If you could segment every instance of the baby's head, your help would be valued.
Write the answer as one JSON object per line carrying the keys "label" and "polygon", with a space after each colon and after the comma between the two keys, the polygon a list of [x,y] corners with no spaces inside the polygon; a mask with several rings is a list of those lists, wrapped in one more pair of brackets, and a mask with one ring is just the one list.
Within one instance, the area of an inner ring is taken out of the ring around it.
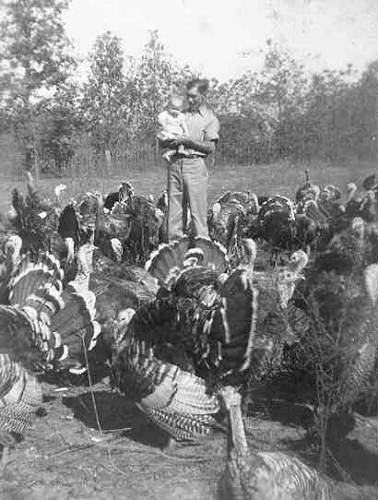
{"label": "baby's head", "polygon": [[169,96],[168,104],[168,108],[169,112],[177,113],[182,111],[184,107],[184,100],[182,96],[174,94],[173,94]]}

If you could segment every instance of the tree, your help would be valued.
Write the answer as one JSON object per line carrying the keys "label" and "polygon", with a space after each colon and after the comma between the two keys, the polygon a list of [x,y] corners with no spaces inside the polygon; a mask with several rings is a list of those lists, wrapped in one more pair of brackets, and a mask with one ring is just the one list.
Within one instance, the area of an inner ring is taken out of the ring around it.
{"label": "tree", "polygon": [[90,75],[84,89],[83,109],[93,145],[98,153],[108,154],[114,151],[117,146],[125,140],[128,134],[131,116],[134,104],[134,94],[132,82],[125,79],[123,68],[123,53],[121,45],[121,40],[108,31],[97,37],[90,56]]}
{"label": "tree", "polygon": [[367,68],[363,73],[358,83],[354,89],[354,95],[355,97],[352,118],[352,123],[354,132],[355,144],[355,148],[358,152],[358,156],[376,157],[378,152],[378,60],[370,63]]}
{"label": "tree", "polygon": [[80,96],[76,85],[67,83],[66,85],[60,87],[58,92],[52,98],[46,98],[41,100],[36,107],[35,113],[38,119],[39,139],[39,148],[43,159],[42,170],[52,170],[58,174],[63,174],[69,165],[74,156],[77,139],[81,137],[80,133],[83,123],[80,111]]}
{"label": "tree", "polygon": [[139,130],[144,130],[144,137],[148,137],[149,141],[155,145],[155,160],[157,159],[158,147],[156,140],[156,136],[158,128],[157,117],[165,104],[167,97],[171,91],[179,88],[182,83],[183,76],[187,74],[188,68],[186,67],[180,70],[165,51],[163,44],[159,41],[159,36],[157,31],[150,31],[150,39],[145,46],[145,49],[140,62],[136,69],[134,79],[136,90],[137,107],[136,111],[139,124]]}
{"label": "tree", "polygon": [[74,64],[74,60],[69,53],[69,42],[65,34],[62,19],[62,14],[69,4],[69,0],[9,0],[4,3],[5,17],[0,26],[0,31],[3,49],[2,60],[4,69],[1,78],[2,88],[6,105],[11,111],[12,120],[18,136],[25,150],[26,169],[32,168],[33,157],[37,148],[36,139],[36,119],[34,115],[35,105],[38,100],[49,93],[53,94],[59,87],[65,83]]}

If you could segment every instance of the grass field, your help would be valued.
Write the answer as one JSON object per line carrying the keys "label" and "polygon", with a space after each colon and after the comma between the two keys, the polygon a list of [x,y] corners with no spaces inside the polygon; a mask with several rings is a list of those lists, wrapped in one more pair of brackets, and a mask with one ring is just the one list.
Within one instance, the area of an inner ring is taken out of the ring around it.
{"label": "grass field", "polygon": [[[345,190],[347,183],[352,182],[360,183],[367,174],[377,171],[378,166],[370,162],[361,162],[357,163],[337,164],[314,163],[307,165],[280,163],[269,165],[239,166],[212,168],[209,173],[209,203],[223,192],[229,190],[249,190],[258,194],[282,194],[292,196],[297,188],[303,184],[305,176],[304,171],[308,168],[313,182],[323,184],[332,183]],[[60,183],[66,184],[68,188],[64,196],[69,197],[81,192],[92,190],[98,190],[104,193],[117,189],[121,179],[130,181],[138,193],[158,195],[166,186],[166,171],[164,167],[156,167],[149,169],[137,170],[126,167],[122,176],[100,176],[87,174],[80,178],[63,178],[57,179],[49,178],[40,180],[38,186],[43,190],[51,194],[54,186]],[[12,180],[0,177],[0,211],[5,210],[9,204],[12,188],[17,187],[24,188],[22,179]]]}
{"label": "grass field", "polygon": [[[39,416],[33,428],[26,432],[24,440],[15,447],[0,483],[0,500],[209,500],[215,498],[216,484],[226,458],[226,437],[222,433],[198,446],[180,447],[173,458],[159,451],[163,438],[157,429],[132,405],[123,398],[111,392],[107,384],[100,380],[93,388],[102,431],[98,429],[91,392],[87,386],[81,388],[70,386],[65,382],[61,388],[44,382],[45,404],[46,415]],[[378,478],[377,419],[371,419],[370,423],[355,430],[345,441],[335,457],[335,462],[343,473],[343,482],[338,474],[335,500],[376,500]],[[291,195],[304,181],[304,167],[287,164],[218,169],[210,172],[209,201],[226,190],[249,190],[262,194],[278,193]],[[256,403],[250,425],[249,442],[252,450],[284,450],[300,457],[307,462],[316,465],[316,459],[303,444],[303,429],[296,424],[297,418],[279,403],[270,407]],[[310,165],[311,178],[317,183],[332,183],[344,188],[349,181],[359,182],[378,167],[372,164],[346,165]],[[80,179],[44,179],[38,185],[49,193],[57,183],[65,182],[68,186],[68,197],[80,192],[95,189],[104,192],[116,188],[122,178],[86,178]],[[157,194],[165,187],[166,174],[163,168],[140,172],[126,170],[122,179],[131,181],[137,192]],[[0,188],[1,210],[5,210],[9,204],[11,188],[22,185],[22,181],[2,181]]]}

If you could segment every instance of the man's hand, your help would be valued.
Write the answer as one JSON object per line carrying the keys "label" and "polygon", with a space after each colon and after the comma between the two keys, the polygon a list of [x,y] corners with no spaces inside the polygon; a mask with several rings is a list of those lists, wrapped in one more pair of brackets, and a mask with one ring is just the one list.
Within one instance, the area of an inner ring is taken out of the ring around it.
{"label": "man's hand", "polygon": [[175,147],[182,145],[189,147],[192,141],[191,140],[188,136],[184,135],[178,135],[171,143],[172,146]]}
{"label": "man's hand", "polygon": [[170,139],[164,138],[157,136],[159,143],[160,147],[165,148],[176,147],[173,143],[173,139],[169,138]]}

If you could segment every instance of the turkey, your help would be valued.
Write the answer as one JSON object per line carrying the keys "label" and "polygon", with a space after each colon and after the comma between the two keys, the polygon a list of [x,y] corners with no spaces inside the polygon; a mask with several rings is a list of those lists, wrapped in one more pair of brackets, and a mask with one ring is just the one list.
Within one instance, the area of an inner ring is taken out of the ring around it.
{"label": "turkey", "polygon": [[295,217],[294,228],[294,237],[292,245],[293,248],[305,249],[309,255],[311,250],[315,246],[319,233],[319,227],[317,223],[310,217],[305,213],[300,214],[298,212]]}
{"label": "turkey", "polygon": [[122,182],[119,187],[117,192],[112,192],[108,194],[105,198],[104,203],[104,209],[111,211],[114,207],[116,203],[121,203],[126,200],[134,194],[134,190],[132,186],[129,182]]}
{"label": "turkey", "polygon": [[362,199],[352,208],[349,202],[344,203],[341,199],[339,190],[330,184],[324,188],[318,200],[309,200],[297,207],[297,213],[303,214],[314,224],[315,232],[314,237],[310,243],[311,250],[315,253],[323,251],[335,235],[345,230],[350,226],[352,219],[360,213]]}
{"label": "turkey", "polygon": [[295,220],[296,214],[294,204],[286,197],[277,195],[268,199],[261,207],[258,214],[257,223],[250,236],[256,238],[261,238],[269,243],[271,250],[271,263],[275,264],[279,255],[282,252],[292,251],[295,237]]}
{"label": "turkey", "polygon": [[12,207],[11,222],[22,240],[22,253],[29,252],[36,257],[39,251],[48,251],[51,236],[55,233],[57,228],[60,209],[52,200],[42,197],[35,188],[31,174],[28,172],[27,181],[27,191],[25,195],[20,194],[18,190],[14,189],[12,193]]}
{"label": "turkey", "polygon": [[13,190],[12,204],[14,211],[11,220],[22,240],[22,253],[29,252],[36,260],[39,251],[49,251],[63,263],[64,261],[65,271],[70,275],[69,268],[73,264],[75,248],[89,240],[89,236],[82,227],[72,201],[62,209],[60,195],[67,187],[59,184],[54,190],[56,200],[54,201],[42,196],[36,189],[30,173],[28,173],[27,192],[25,196],[20,194],[17,189]]}
{"label": "turkey", "polygon": [[377,262],[376,236],[374,231],[359,217],[355,217],[345,229],[336,233],[331,239],[325,247],[318,252],[315,262],[316,270],[335,270],[336,272],[343,273],[348,275],[364,266]]}
{"label": "turkey", "polygon": [[67,264],[71,264],[73,262],[75,253],[75,247],[77,248],[80,243],[81,237],[81,229],[79,221],[74,208],[72,204],[68,204],[63,210],[59,217],[58,226],[57,231],[59,235],[63,240],[67,250],[67,254],[66,258]]}
{"label": "turkey", "polygon": [[355,217],[360,217],[369,222],[377,221],[377,194],[375,188],[363,191],[364,192],[359,191],[355,183],[351,183],[347,185],[348,193],[348,199],[345,207],[346,215],[351,219]]}
{"label": "turkey", "polygon": [[295,198],[297,203],[303,203],[309,200],[314,200],[315,202],[318,198],[320,193],[320,188],[316,185],[311,183],[308,169],[305,172],[306,179],[305,180],[305,184],[300,188],[296,191]]}
{"label": "turkey", "polygon": [[145,269],[158,281],[159,285],[168,288],[176,281],[178,275],[190,259],[194,260],[199,264],[209,268],[219,274],[224,273],[227,269],[229,264],[225,249],[222,245],[207,238],[199,237],[191,238],[186,236],[167,244],[161,244],[156,250],[152,252],[148,260],[145,264]]}
{"label": "turkey", "polygon": [[[124,243],[130,235],[130,225],[127,217],[125,216],[112,217],[112,212],[105,211],[103,198],[101,194],[97,192],[93,196],[96,201],[95,232],[95,237],[94,242],[104,256],[113,260],[114,262],[121,263],[124,257]],[[114,207],[121,205],[117,202]]]}
{"label": "turkey", "polygon": [[376,173],[374,173],[365,178],[362,184],[363,188],[367,191],[373,190],[371,191],[377,191],[378,187],[378,174]]}
{"label": "turkey", "polygon": [[346,213],[351,215],[352,217],[358,215],[359,206],[360,206],[362,199],[358,194],[358,189],[356,184],[354,183],[348,183],[347,188],[346,186],[347,192],[347,198],[345,206],[346,210]]}
{"label": "turkey", "polygon": [[[115,250],[113,251],[111,244],[101,232],[104,226],[103,200],[101,195],[97,193],[86,192],[78,195],[70,200],[60,213],[55,238],[51,238],[50,249],[60,260],[65,260],[65,264],[69,266],[73,264],[75,259],[75,255],[79,247],[85,244],[93,237],[93,233],[95,233],[95,245],[101,249],[105,254],[108,253],[117,260],[113,252],[119,252],[120,243],[118,241],[114,244]],[[65,249],[62,255],[62,242]]]}
{"label": "turkey", "polygon": [[168,240],[167,226],[168,222],[168,191],[164,189],[158,198],[156,203],[156,207],[163,215],[163,220],[159,232],[159,243],[167,242]]}
{"label": "turkey", "polygon": [[101,194],[96,193],[97,201],[98,205],[96,223],[96,237],[95,242],[103,251],[105,255],[119,262],[126,261],[130,264],[143,264],[147,259],[150,252],[158,246],[160,230],[164,221],[164,213],[157,209],[149,199],[143,196],[133,194],[133,191],[121,202],[117,202],[113,207],[111,211],[105,213]]}
{"label": "turkey", "polygon": [[145,270],[137,266],[130,266],[125,263],[118,264],[102,255],[98,258],[95,255],[93,269],[90,275],[89,288],[96,296],[96,320],[101,326],[102,333],[96,345],[91,354],[91,361],[96,363],[98,369],[107,372],[109,363],[112,357],[112,346],[114,333],[117,329],[118,323],[124,311],[130,308],[135,309],[155,299],[159,288],[156,279]]}
{"label": "turkey", "polygon": [[8,296],[9,290],[8,285],[13,273],[20,261],[20,254],[22,246],[22,240],[17,234],[8,234],[4,233],[0,235],[1,241],[0,268],[0,304],[8,303]]}
{"label": "turkey", "polygon": [[77,211],[73,200],[65,206],[59,215],[57,230],[50,235],[49,242],[49,250],[54,256],[58,258],[64,271],[64,284],[74,279],[78,270],[79,265],[77,254],[80,248],[93,240],[94,234],[94,228],[89,224],[86,226],[81,223],[80,215]]}
{"label": "turkey", "polygon": [[[95,296],[87,288],[87,276],[82,274],[64,289],[62,285],[63,275],[59,262],[49,253],[41,253],[36,263],[31,262],[27,256],[23,258],[10,283],[10,306],[0,306],[1,335],[0,340],[0,392],[1,396],[0,413],[0,443],[6,450],[3,456],[5,461],[9,445],[14,443],[14,436],[23,434],[26,427],[32,424],[35,411],[42,403],[42,391],[36,377],[37,372],[53,370],[68,370],[72,373],[79,374],[86,370],[86,351],[92,349],[100,332],[99,325],[94,321],[95,313]],[[86,252],[91,250],[82,248],[83,256],[87,258]],[[84,258],[83,272],[87,266]]]}
{"label": "turkey", "polygon": [[319,200],[324,201],[332,202],[336,202],[341,199],[341,193],[340,189],[336,186],[332,184],[328,184],[321,188],[319,196]]}
{"label": "turkey", "polygon": [[254,194],[239,192],[227,192],[215,201],[208,213],[208,224],[210,237],[221,243],[227,248],[230,260],[235,260],[236,266],[240,255],[240,240],[244,235],[245,229],[256,219],[259,209],[259,202],[257,196]]}
{"label": "turkey", "polygon": [[321,426],[326,425],[327,442],[337,444],[351,429],[347,423],[352,417],[353,405],[364,391],[368,388],[375,366],[378,343],[376,332],[378,321],[376,306],[377,300],[378,265],[367,261],[359,234],[353,234],[352,229],[349,234],[344,234],[342,240],[332,242],[327,251],[317,257],[295,299],[296,304],[304,313],[307,319],[297,331],[298,340],[287,353],[290,358],[287,368],[290,373],[289,378],[293,384],[289,391],[298,403],[300,401],[314,408],[315,427],[313,429],[315,437],[321,436]]}
{"label": "turkey", "polygon": [[293,326],[293,317],[296,313],[291,302],[296,286],[304,277],[302,273],[308,262],[307,254],[300,250],[293,253],[287,266],[278,266],[268,271],[253,271],[252,281],[259,294],[256,328],[250,367],[248,373],[248,382],[245,387],[246,401],[251,402],[251,395],[255,389],[274,377],[275,373],[279,373],[283,365],[285,348],[298,341],[297,333]]}
{"label": "turkey", "polygon": [[[264,293],[267,298],[273,293],[277,292],[274,299],[275,304],[278,300],[279,305],[282,309],[286,308],[289,301],[293,295],[295,287],[298,281],[305,278],[302,273],[308,263],[309,259],[306,253],[302,250],[298,250],[291,255],[287,264],[267,270],[254,270],[253,265],[257,256],[257,246],[253,239],[247,239],[243,241],[244,254],[248,260],[248,266],[252,275],[252,279],[255,286],[260,290],[259,297],[260,303]],[[274,306],[273,302],[269,300],[268,310]]]}
{"label": "turkey", "polygon": [[[201,246],[202,238],[194,239],[194,247],[187,249],[186,243],[181,245],[179,241],[161,248],[161,258],[165,265],[159,266],[159,253],[153,257],[150,267],[169,288],[159,292],[155,301],[138,309],[129,323],[119,332],[116,353],[112,368],[112,384],[129,398],[161,428],[178,441],[190,441],[211,433],[218,425],[217,417],[221,409],[219,389],[227,385],[237,390],[249,366],[254,336],[257,306],[257,293],[252,284],[247,264],[231,272],[226,280],[219,281],[220,263],[219,247],[206,240],[206,260]],[[173,263],[171,272],[165,267],[168,261]],[[223,255],[223,271],[228,263]],[[166,277],[162,271],[164,266]]]}
{"label": "turkey", "polygon": [[359,210],[359,214],[365,221],[370,222],[376,222],[378,219],[378,209],[377,196],[377,192],[373,190],[368,190],[365,194]]}
{"label": "turkey", "polygon": [[310,199],[297,207],[296,222],[296,232],[295,236],[296,244],[303,248],[307,249],[308,253],[311,251],[315,253],[327,244],[335,233],[342,225],[340,218],[344,216],[344,212],[340,211],[333,204],[333,202],[325,202],[319,198],[317,201]]}
{"label": "turkey", "polygon": [[226,388],[221,391],[229,416],[229,426],[227,460],[226,467],[218,484],[218,496],[220,500],[330,500],[332,492],[330,484],[313,469],[307,466],[296,458],[280,452],[251,452],[248,446],[241,411],[241,400],[240,395]]}
{"label": "turkey", "polygon": [[126,213],[129,219],[130,231],[125,248],[126,257],[130,264],[136,264],[143,265],[147,260],[150,253],[160,244],[161,229],[164,223],[164,213],[154,205],[150,198],[140,195],[132,195],[123,205],[119,207],[122,214]]}

